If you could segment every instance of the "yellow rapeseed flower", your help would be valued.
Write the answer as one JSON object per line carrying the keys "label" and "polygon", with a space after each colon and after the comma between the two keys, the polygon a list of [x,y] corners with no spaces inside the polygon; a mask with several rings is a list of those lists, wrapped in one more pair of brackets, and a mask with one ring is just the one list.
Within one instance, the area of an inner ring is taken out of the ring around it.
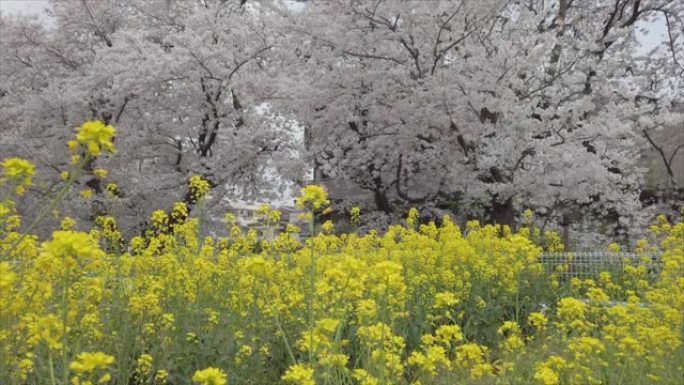
{"label": "yellow rapeseed flower", "polygon": [[165,384],[169,374],[166,370],[160,369],[161,370],[157,370],[154,377],[155,381],[159,384]]}
{"label": "yellow rapeseed flower", "polygon": [[268,214],[268,219],[269,223],[273,224],[277,224],[280,223],[282,213],[278,210],[270,210]]}
{"label": "yellow rapeseed flower", "polygon": [[296,206],[302,209],[317,210],[321,208],[330,204],[327,193],[322,186],[314,185],[310,185],[303,187],[300,191],[300,195],[296,199]]}
{"label": "yellow rapeseed flower", "polygon": [[195,372],[192,378],[192,381],[201,385],[223,385],[227,384],[227,378],[225,373],[221,370],[217,368],[210,367],[205,369],[195,371]]}
{"label": "yellow rapeseed flower", "polygon": [[103,150],[111,153],[115,152],[113,141],[116,131],[112,126],[106,125],[100,121],[87,121],[77,128],[76,139],[80,145],[83,145],[91,156],[96,157],[100,155]]}
{"label": "yellow rapeseed flower", "polygon": [[106,369],[116,361],[113,356],[100,352],[91,353],[89,352],[83,352],[78,355],[76,360],[72,362],[69,366],[70,369],[79,374],[91,373],[98,369]]}
{"label": "yellow rapeseed flower", "polygon": [[145,376],[151,373],[152,368],[154,360],[152,356],[148,354],[143,354],[139,356],[136,362],[137,363],[136,372],[141,376]]}
{"label": "yellow rapeseed flower", "polygon": [[37,346],[41,341],[45,342],[49,349],[54,350],[60,350],[63,346],[62,340],[63,334],[63,325],[60,319],[55,314],[47,314],[49,315],[39,317],[31,315],[27,316],[26,320],[29,338],[27,340],[28,345],[31,347]]}
{"label": "yellow rapeseed flower", "polygon": [[200,200],[205,197],[209,190],[210,189],[210,185],[208,181],[204,179],[200,176],[193,176],[188,180],[188,185],[191,199],[194,203]]}
{"label": "yellow rapeseed flower", "polygon": [[419,213],[417,209],[413,207],[409,210],[406,221],[408,227],[414,229],[416,226],[418,222],[419,217]]}
{"label": "yellow rapeseed flower", "polygon": [[0,165],[3,170],[3,175],[0,179],[0,186],[8,181],[14,182],[26,187],[30,186],[32,182],[32,178],[35,173],[35,166],[27,160],[19,158],[9,158],[1,162]]}
{"label": "yellow rapeseed flower", "polygon": [[74,231],[54,231],[52,240],[43,243],[41,247],[41,251],[36,262],[36,267],[47,271],[56,266],[62,266],[66,268],[70,268],[79,262],[87,263],[102,259],[106,254],[100,249],[96,239],[91,234]]}
{"label": "yellow rapeseed flower", "polygon": [[360,216],[361,218],[361,211],[359,207],[353,207],[350,211],[350,218],[352,223],[356,225],[360,225],[361,221]]}
{"label": "yellow rapeseed flower", "polygon": [[18,375],[19,377],[24,383],[27,379],[29,374],[33,372],[34,368],[34,363],[32,359],[30,358],[24,358],[19,361],[18,366]]}
{"label": "yellow rapeseed flower", "polygon": [[120,195],[119,188],[115,183],[108,183],[106,187],[106,189],[110,196],[112,196],[116,197]]}
{"label": "yellow rapeseed flower", "polygon": [[104,169],[96,169],[94,170],[93,171],[93,175],[100,179],[104,179],[107,177],[108,173],[108,171]]}
{"label": "yellow rapeseed flower", "polygon": [[542,365],[535,371],[534,376],[535,380],[537,380],[539,384],[544,385],[559,385],[560,381],[558,373],[552,369],[546,366]]}
{"label": "yellow rapeseed flower", "polygon": [[83,189],[79,194],[79,195],[82,199],[87,200],[91,199],[93,196],[93,190],[91,189]]}
{"label": "yellow rapeseed flower", "polygon": [[456,305],[459,301],[455,294],[451,292],[442,292],[436,294],[434,298],[434,302],[433,306],[435,309],[446,308]]}
{"label": "yellow rapeseed flower", "polygon": [[443,344],[449,346],[451,342],[455,342],[462,341],[464,338],[461,329],[458,325],[442,325],[435,331],[435,335],[439,341]]}
{"label": "yellow rapeseed flower", "polygon": [[538,312],[533,312],[528,315],[528,324],[532,327],[539,331],[543,331],[547,325],[548,321],[547,317],[543,314]]}
{"label": "yellow rapeseed flower", "polygon": [[281,378],[287,383],[298,385],[315,385],[313,376],[314,374],[314,370],[305,365],[301,364],[297,364],[289,367],[285,373]]}
{"label": "yellow rapeseed flower", "polygon": [[175,202],[171,212],[171,217],[175,219],[176,220],[181,221],[186,219],[189,213],[188,208],[186,204],[182,202]]}
{"label": "yellow rapeseed flower", "polygon": [[332,234],[334,230],[334,225],[332,221],[328,220],[321,225],[321,229],[324,234]]}
{"label": "yellow rapeseed flower", "polygon": [[162,210],[157,210],[152,213],[151,218],[151,222],[153,226],[157,229],[163,230],[164,229],[168,226],[169,218],[167,214]]}
{"label": "yellow rapeseed flower", "polygon": [[60,224],[61,229],[65,231],[70,230],[76,225],[76,221],[73,218],[69,217],[64,217]]}

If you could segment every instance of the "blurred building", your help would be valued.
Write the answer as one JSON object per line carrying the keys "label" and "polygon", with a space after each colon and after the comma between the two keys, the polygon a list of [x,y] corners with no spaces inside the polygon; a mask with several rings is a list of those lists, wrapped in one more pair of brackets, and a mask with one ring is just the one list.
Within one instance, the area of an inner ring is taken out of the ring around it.
{"label": "blurred building", "polygon": [[277,210],[281,212],[280,220],[277,224],[267,223],[259,213],[259,208],[262,203],[246,202],[237,202],[229,205],[228,212],[232,213],[236,218],[236,224],[245,232],[252,230],[256,230],[260,238],[270,240],[275,238],[279,233],[284,232],[288,224],[297,225],[301,230],[299,236],[304,237],[308,235],[308,226],[306,222],[298,218],[302,211],[293,206],[278,206],[269,208],[272,210]]}

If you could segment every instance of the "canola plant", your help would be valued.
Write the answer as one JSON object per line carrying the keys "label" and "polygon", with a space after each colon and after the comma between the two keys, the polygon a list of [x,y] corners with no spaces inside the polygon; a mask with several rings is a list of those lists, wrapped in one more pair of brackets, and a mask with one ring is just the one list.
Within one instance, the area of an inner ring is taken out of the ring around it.
{"label": "canola plant", "polygon": [[[650,258],[582,279],[560,274],[567,265],[550,272],[540,263],[541,239],[550,250],[563,249],[555,235],[524,227],[514,233],[509,228],[469,222],[462,230],[446,216],[440,223],[419,224],[417,211],[411,210],[404,226],[394,225],[384,234],[335,234],[331,221],[318,225],[317,219],[331,208],[323,187],[306,186],[297,201],[313,235],[302,241],[294,235],[300,230],[292,225],[271,240],[259,239],[255,231],[243,232],[227,214],[225,237],[199,237],[200,219],[191,216],[185,203],[153,213],[146,234],[125,241],[113,217],[99,217],[91,231],[75,231],[75,220],[65,217],[48,239],[39,239],[30,232],[56,207],[92,159],[113,151],[114,129],[99,122],[85,122],[68,146],[72,153],[72,169],[62,173],[63,186],[55,198],[20,232],[22,220],[15,203],[31,185],[35,167],[24,159],[10,158],[0,165],[0,383],[13,385],[160,384],[290,384],[294,385],[473,384],[567,385],[606,384],[681,384],[684,380],[684,223],[670,224],[663,217],[651,228],[652,240],[639,242],[639,252],[660,251],[658,274],[649,271]],[[211,189],[208,183],[198,176],[190,178],[187,186],[192,202],[200,202]],[[264,206],[258,211],[265,225],[277,223],[281,214]],[[359,224],[363,216],[357,208],[351,210],[351,223]],[[106,170],[92,170],[98,178],[107,178]],[[109,183],[107,190],[114,196],[118,186]]]}

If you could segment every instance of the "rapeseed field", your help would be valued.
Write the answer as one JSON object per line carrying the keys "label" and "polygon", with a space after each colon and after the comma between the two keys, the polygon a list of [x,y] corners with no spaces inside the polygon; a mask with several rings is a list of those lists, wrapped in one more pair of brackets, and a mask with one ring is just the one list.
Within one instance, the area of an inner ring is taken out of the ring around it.
{"label": "rapeseed field", "polygon": [[[645,255],[642,261],[625,261],[619,269],[577,279],[561,274],[573,261],[549,271],[539,260],[543,250],[562,251],[558,236],[526,227],[513,232],[508,228],[470,222],[462,229],[445,216],[440,223],[419,224],[416,211],[411,210],[405,224],[393,226],[385,233],[335,234],[333,223],[317,220],[331,207],[323,187],[306,186],[297,201],[313,234],[300,242],[294,225],[269,240],[260,239],[255,231],[243,232],[228,214],[225,236],[200,238],[200,220],[189,214],[187,203],[177,203],[170,211],[154,211],[146,234],[124,241],[114,217],[99,217],[91,231],[74,231],[75,221],[66,217],[46,240],[30,233],[58,203],[92,159],[115,150],[112,140],[116,130],[99,122],[86,122],[69,145],[73,167],[62,174],[64,187],[38,218],[22,218],[15,205],[32,182],[35,169],[29,161],[13,158],[0,162],[0,328],[0,383],[9,385],[162,384],[290,384],[294,385],[473,384],[567,385],[606,384],[683,384],[684,376],[684,223],[671,224],[663,217],[651,228],[651,237],[639,243],[637,252]],[[200,202],[210,189],[207,181],[193,176],[187,186],[193,202]],[[276,223],[281,215],[265,206],[261,211],[264,225]],[[350,222],[358,224],[364,215],[354,208]],[[656,250],[660,256],[656,264],[649,256]],[[18,232],[24,220],[29,231]],[[96,171],[105,179],[106,170]]]}

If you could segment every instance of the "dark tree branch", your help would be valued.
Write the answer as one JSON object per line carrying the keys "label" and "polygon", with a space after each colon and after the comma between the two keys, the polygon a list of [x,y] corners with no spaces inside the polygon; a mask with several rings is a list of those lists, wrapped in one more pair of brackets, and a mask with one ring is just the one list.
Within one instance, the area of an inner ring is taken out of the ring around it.
{"label": "dark tree branch", "polygon": [[99,23],[95,20],[94,16],[90,8],[87,3],[87,0],[82,0],[82,3],[88,14],[92,22],[95,29],[95,34],[102,39],[103,39],[106,45],[111,48],[113,46],[112,42],[109,38],[98,26]]}
{"label": "dark tree branch", "polygon": [[121,106],[118,111],[114,120],[115,123],[118,123],[126,107],[129,100],[129,96],[126,96]]}
{"label": "dark tree branch", "polygon": [[[660,156],[662,160],[670,179],[674,179],[674,174],[671,167],[671,163],[669,162],[667,157],[662,147],[657,145],[645,129],[641,131],[643,135],[656,151]],[[674,151],[676,152],[678,149]]]}
{"label": "dark tree branch", "polygon": [[534,156],[535,152],[534,148],[530,147],[523,151],[521,155],[516,162],[513,168],[513,172],[517,171],[517,170],[520,166],[526,157],[530,156]]}

